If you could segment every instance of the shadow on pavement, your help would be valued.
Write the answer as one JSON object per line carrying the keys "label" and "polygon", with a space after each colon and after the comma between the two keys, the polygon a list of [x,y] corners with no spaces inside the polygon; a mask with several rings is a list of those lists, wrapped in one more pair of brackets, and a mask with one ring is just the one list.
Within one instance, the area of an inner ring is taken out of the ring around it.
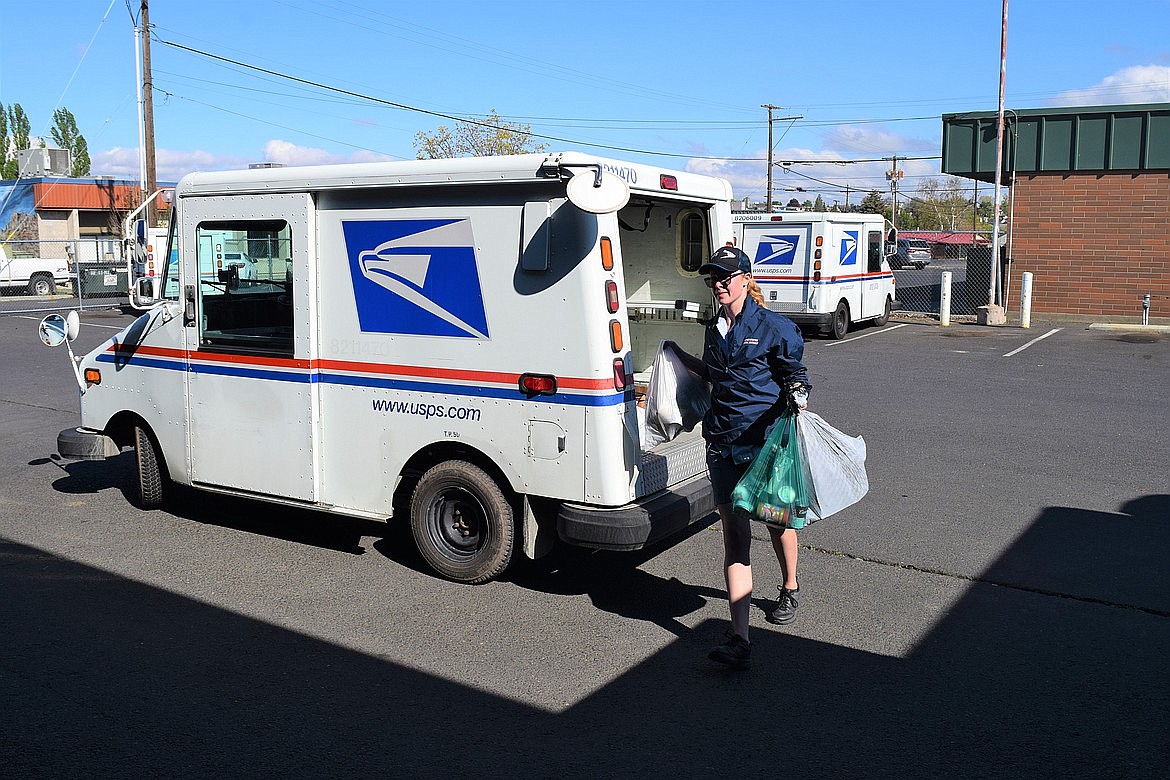
{"label": "shadow on pavement", "polygon": [[[542,587],[589,593],[598,608],[672,630],[680,638],[580,702],[553,713],[305,636],[0,539],[0,701],[0,748],[11,776],[405,775],[410,776],[676,776],[1013,777],[1159,777],[1170,759],[1164,726],[1170,717],[1166,662],[1170,648],[1170,622],[1157,614],[976,583],[906,658],[878,655],[769,630],[755,631],[755,668],[743,674],[712,667],[701,656],[707,640],[722,628],[710,620],[688,633],[675,619],[709,596],[677,582],[611,564],[539,576]],[[1039,550],[1065,555],[1060,526],[1078,520],[1063,512],[1046,513],[987,576],[1008,574]],[[1140,498],[1132,520],[1162,539],[1166,496]],[[541,676],[557,674],[560,652],[539,644]],[[1103,567],[1118,561],[1107,543],[1098,548]],[[1157,582],[1157,570],[1124,574]]]}

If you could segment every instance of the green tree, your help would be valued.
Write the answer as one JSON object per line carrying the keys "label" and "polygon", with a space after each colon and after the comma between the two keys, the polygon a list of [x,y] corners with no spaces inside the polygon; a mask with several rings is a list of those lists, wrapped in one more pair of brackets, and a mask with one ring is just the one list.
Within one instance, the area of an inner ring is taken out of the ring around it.
{"label": "green tree", "polygon": [[826,212],[827,208],[821,195],[818,195],[813,205],[813,211],[818,212]]}
{"label": "green tree", "polygon": [[8,167],[8,162],[11,156],[8,132],[8,128],[7,113],[4,105],[0,102],[0,179],[5,179],[10,178],[7,173]]}
{"label": "green tree", "polygon": [[19,167],[17,159],[17,151],[30,148],[30,123],[21,105],[13,104],[7,111],[7,129],[10,134],[5,136],[6,145],[2,172],[0,178],[7,179],[16,179],[19,175]]}
{"label": "green tree", "polygon": [[880,192],[876,190],[871,190],[863,199],[857,210],[862,213],[886,214],[889,208],[889,204],[882,196]]}
{"label": "green tree", "polygon": [[431,132],[418,131],[415,136],[414,143],[417,159],[434,159],[476,156],[493,156],[545,151],[547,147],[534,141],[530,125],[510,122],[501,119],[494,107],[487,118],[480,120],[470,117],[466,121],[460,121],[452,128],[441,125]]}
{"label": "green tree", "polygon": [[86,141],[79,131],[74,117],[68,109],[61,108],[54,111],[51,136],[59,148],[70,151],[71,164],[69,175],[73,177],[83,177],[90,174],[91,162]]}

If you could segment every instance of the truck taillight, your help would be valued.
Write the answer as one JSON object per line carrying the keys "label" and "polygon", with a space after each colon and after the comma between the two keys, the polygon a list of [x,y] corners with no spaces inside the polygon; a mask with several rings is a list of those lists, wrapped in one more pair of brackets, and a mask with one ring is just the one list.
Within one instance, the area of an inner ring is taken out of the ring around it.
{"label": "truck taillight", "polygon": [[674,175],[660,174],[660,189],[676,191],[678,190],[678,184],[677,179]]}
{"label": "truck taillight", "polygon": [[616,319],[611,321],[610,326],[611,347],[613,352],[617,353],[623,349],[624,343],[622,331],[620,322]]}
{"label": "truck taillight", "polygon": [[607,306],[609,313],[616,313],[619,306],[619,297],[616,282],[612,280],[608,280],[605,284]]}
{"label": "truck taillight", "polygon": [[625,370],[625,364],[623,358],[615,358],[613,362],[613,370],[614,388],[618,391],[623,391],[627,385],[627,376]]}
{"label": "truck taillight", "polygon": [[525,373],[519,377],[519,388],[521,392],[527,395],[552,395],[556,393],[557,383],[555,376],[539,374],[533,374]]}
{"label": "truck taillight", "polygon": [[603,236],[600,240],[601,256],[603,269],[607,271],[612,270],[614,266],[612,243],[610,238]]}

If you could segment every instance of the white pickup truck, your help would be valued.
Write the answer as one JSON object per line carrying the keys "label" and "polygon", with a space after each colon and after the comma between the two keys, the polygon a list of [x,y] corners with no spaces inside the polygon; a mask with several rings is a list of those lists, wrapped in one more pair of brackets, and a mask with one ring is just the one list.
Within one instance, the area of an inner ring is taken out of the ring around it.
{"label": "white pickup truck", "polygon": [[22,288],[30,295],[48,295],[55,291],[56,284],[68,285],[71,278],[66,259],[12,257],[7,246],[0,244],[0,288]]}

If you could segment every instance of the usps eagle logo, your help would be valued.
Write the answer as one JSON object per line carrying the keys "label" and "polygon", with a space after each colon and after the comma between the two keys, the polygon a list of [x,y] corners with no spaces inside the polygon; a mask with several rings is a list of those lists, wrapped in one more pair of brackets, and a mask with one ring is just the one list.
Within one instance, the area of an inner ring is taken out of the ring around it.
{"label": "usps eagle logo", "polygon": [[342,223],[361,332],[488,339],[488,329],[476,258],[471,222],[465,219],[433,219],[346,221]]}
{"label": "usps eagle logo", "polygon": [[859,239],[859,231],[844,231],[841,241],[840,254],[840,265],[846,265],[856,264]]}
{"label": "usps eagle logo", "polygon": [[752,263],[756,265],[792,265],[794,261],[796,252],[799,242],[799,235],[778,234],[761,236]]}

